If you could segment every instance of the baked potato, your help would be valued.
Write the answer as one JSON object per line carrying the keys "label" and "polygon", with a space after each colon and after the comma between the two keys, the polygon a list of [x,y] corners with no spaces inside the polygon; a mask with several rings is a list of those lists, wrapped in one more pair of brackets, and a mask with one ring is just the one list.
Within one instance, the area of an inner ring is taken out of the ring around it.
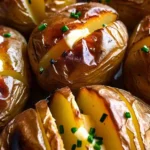
{"label": "baked potato", "polygon": [[[55,149],[61,149],[71,150],[69,149],[90,150],[134,150],[150,150],[150,106],[147,105],[138,98],[123,90],[110,87],[106,86],[96,85],[91,86],[83,87],[79,90],[76,100],[70,89],[67,87],[60,89],[56,90],[55,92],[49,99],[40,101],[36,105],[36,111],[32,109],[29,109],[24,112],[20,114],[7,125],[3,131],[0,137],[0,146],[2,150],[16,149],[16,147],[21,150],[28,149],[32,150],[37,149],[43,150],[48,149],[48,145],[53,149],[52,144],[50,144],[50,139],[51,135],[55,135],[57,138],[53,138],[54,142],[57,139],[59,144],[55,144]],[[60,143],[65,146],[60,147],[58,146]],[[56,119],[56,125],[54,120],[54,119]],[[48,144],[46,146],[46,140]]]}
{"label": "baked potato", "polygon": [[28,97],[29,93],[29,81],[30,77],[29,73],[27,55],[27,44],[25,40],[21,34],[14,30],[10,28],[2,26],[0,26],[0,130],[5,126],[8,121],[21,111]]}
{"label": "baked potato", "polygon": [[125,59],[123,70],[124,78],[124,82],[127,89],[135,95],[142,98],[148,103],[150,104],[150,61],[150,16],[146,16],[139,24],[132,35],[129,42],[129,45],[126,58]]}
{"label": "baked potato", "polygon": [[[133,31],[133,30],[136,26],[145,16],[150,14],[150,0],[101,0],[101,3],[107,4],[108,5],[115,9],[119,14],[120,17],[119,17],[122,22],[126,25],[128,30]],[[99,2],[99,0],[91,0],[89,1]],[[85,1],[83,0],[78,0],[81,1]]]}
{"label": "baked potato", "polygon": [[113,9],[108,6],[102,4],[96,3],[79,3],[67,7],[56,13],[52,15],[41,23],[32,33],[29,41],[28,48],[28,52],[31,65],[34,72],[41,87],[42,87],[46,90],[50,91],[64,86],[68,86],[75,90],[82,86],[94,84],[99,83],[104,84],[109,83],[113,76],[116,72],[123,58],[127,44],[128,34],[124,25],[121,21],[117,20],[118,16],[117,12]]}
{"label": "baked potato", "polygon": [[66,5],[74,3],[75,0],[1,0],[0,3],[0,24],[1,24],[13,27],[14,28],[21,32],[25,35],[28,36],[31,32],[36,26],[38,24],[52,11],[56,11],[56,10],[61,8]]}

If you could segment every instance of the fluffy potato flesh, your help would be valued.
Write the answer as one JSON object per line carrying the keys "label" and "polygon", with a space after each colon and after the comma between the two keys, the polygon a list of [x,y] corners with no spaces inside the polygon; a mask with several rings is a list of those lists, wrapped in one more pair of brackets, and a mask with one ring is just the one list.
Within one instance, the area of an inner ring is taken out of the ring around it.
{"label": "fluffy potato flesh", "polygon": [[117,14],[110,12],[105,12],[96,17],[90,18],[83,24],[82,22],[77,28],[70,31],[69,32],[69,33],[65,35],[63,39],[50,49],[44,56],[40,62],[39,66],[45,68],[49,65],[49,60],[53,59],[56,60],[61,56],[63,52],[68,50],[72,49],[73,45],[78,41],[83,38],[86,37],[91,34],[95,31],[103,27],[104,24],[109,24],[113,22],[117,19]]}
{"label": "fluffy potato flesh", "polygon": [[52,115],[49,109],[46,101],[44,100],[42,101],[41,101],[37,103],[36,104],[36,110],[42,124],[44,128],[44,133],[45,133],[48,140],[47,149],[56,150],[54,149],[59,149],[63,150],[64,149],[63,142],[60,135],[59,136],[58,130],[56,125],[55,120],[52,116]]}
{"label": "fluffy potato flesh", "polygon": [[[60,92],[56,92],[54,95],[52,100],[50,104],[50,109],[55,119],[56,119],[57,127],[63,126],[64,130],[64,133],[61,134],[64,144],[66,150],[70,150],[72,148],[73,144],[77,144],[77,140],[81,140],[82,141],[82,145],[83,146],[79,147],[76,148],[80,150],[93,149],[93,145],[89,143],[87,139],[89,134],[85,127],[84,126],[84,122],[81,115],[77,105],[74,99],[71,95],[67,98],[62,94]],[[72,127],[73,128],[77,128],[77,131],[74,133],[71,132]],[[92,124],[87,122],[90,127]],[[105,148],[103,147],[102,147],[102,150]],[[88,128],[90,128],[89,127],[85,126]],[[59,110],[61,111],[58,111]]]}
{"label": "fluffy potato flesh", "polygon": [[45,1],[43,0],[25,0],[24,3],[28,12],[29,12],[30,16],[35,24],[39,24],[46,16],[45,11]]}
{"label": "fluffy potato flesh", "polygon": [[[111,117],[111,115],[107,108],[107,105],[103,102],[102,98],[98,96],[95,92],[86,90],[84,87],[80,92],[77,101],[78,106],[79,104],[80,109],[82,109],[84,113],[91,116],[95,122],[96,124],[96,130],[97,136],[103,137],[104,144],[108,150],[110,149],[117,150],[123,150],[123,148],[121,144],[121,141],[119,135],[118,130],[115,125]],[[104,113],[108,115],[108,116],[104,122],[100,122],[100,118],[102,117]]]}

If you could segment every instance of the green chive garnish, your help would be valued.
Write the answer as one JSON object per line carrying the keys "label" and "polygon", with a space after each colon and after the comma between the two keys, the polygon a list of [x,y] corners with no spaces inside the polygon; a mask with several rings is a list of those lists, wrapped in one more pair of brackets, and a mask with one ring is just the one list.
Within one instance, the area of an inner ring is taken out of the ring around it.
{"label": "green chive garnish", "polygon": [[51,65],[55,64],[57,61],[53,59],[51,59],[50,62]]}
{"label": "green chive garnish", "polygon": [[95,128],[90,128],[89,134],[92,135],[96,134],[95,133]]}
{"label": "green chive garnish", "polygon": [[104,113],[103,114],[101,118],[100,117],[100,122],[104,122],[106,118],[108,115]]}
{"label": "green chive garnish", "polygon": [[40,67],[39,71],[41,75],[43,73],[44,69],[43,67]]}
{"label": "green chive garnish", "polygon": [[150,49],[145,45],[141,48],[142,51],[148,53]]}
{"label": "green chive garnish", "polygon": [[11,34],[9,33],[5,33],[2,35],[6,38],[12,37],[11,36]]}
{"label": "green chive garnish", "polygon": [[73,127],[72,129],[71,127],[71,132],[74,133],[77,131],[77,128]]}
{"label": "green chive garnish", "polygon": [[73,144],[72,146],[72,150],[75,150],[76,148],[76,144]]}
{"label": "green chive garnish", "polygon": [[39,31],[42,31],[47,28],[47,23],[42,23],[44,24],[39,25],[38,28]]}
{"label": "green chive garnish", "polygon": [[103,144],[103,140],[99,140],[97,141],[96,142],[97,145],[102,145]]}
{"label": "green chive garnish", "polygon": [[94,150],[101,150],[101,149],[100,145],[96,144],[94,146]]}
{"label": "green chive garnish", "polygon": [[82,145],[82,141],[81,140],[77,140],[77,147],[81,147]]}
{"label": "green chive garnish", "polygon": [[111,0],[105,0],[106,3],[110,3]]}
{"label": "green chive garnish", "polygon": [[93,136],[89,135],[87,141],[90,143],[94,142],[93,141]]}
{"label": "green chive garnish", "polygon": [[70,15],[71,18],[74,18],[75,14],[74,12],[71,12]]}
{"label": "green chive garnish", "polygon": [[103,28],[104,27],[108,26],[106,24],[102,24]]}
{"label": "green chive garnish", "polygon": [[64,129],[63,125],[60,125],[59,128],[59,132],[60,134],[64,134]]}
{"label": "green chive garnish", "polygon": [[31,4],[31,0],[28,0],[28,3]]}
{"label": "green chive garnish", "polygon": [[82,14],[80,11],[75,14],[78,15],[80,17]]}
{"label": "green chive garnish", "polygon": [[66,25],[62,27],[61,30],[63,32],[65,32],[69,30],[68,25],[67,27]]}
{"label": "green chive garnish", "polygon": [[131,118],[131,114],[128,112],[125,113],[125,118]]}

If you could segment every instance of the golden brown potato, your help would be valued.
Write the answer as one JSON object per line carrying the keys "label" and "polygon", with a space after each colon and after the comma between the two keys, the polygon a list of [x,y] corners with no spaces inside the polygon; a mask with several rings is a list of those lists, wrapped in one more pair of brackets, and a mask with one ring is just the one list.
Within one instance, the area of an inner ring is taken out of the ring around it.
{"label": "golden brown potato", "polygon": [[29,56],[32,68],[37,77],[39,83],[44,89],[49,91],[55,89],[59,87],[68,86],[75,90],[80,87],[84,85],[89,85],[99,83],[104,84],[108,83],[116,72],[123,58],[127,44],[128,36],[126,29],[122,22],[117,20],[118,16],[117,12],[113,9],[108,6],[97,3],[82,3],[80,4],[76,4],[65,8],[58,13],[53,14],[47,19],[42,22],[41,25],[34,30],[30,38],[28,49]]}
{"label": "golden brown potato", "polygon": [[27,56],[27,45],[25,39],[16,31],[12,29],[2,26],[0,26],[0,131],[4,126],[4,125],[17,114],[21,111],[28,97],[29,93],[29,81],[30,77],[29,76],[29,72]]}
{"label": "golden brown potato", "polygon": [[[71,91],[68,87],[56,90],[54,94],[49,97],[49,104],[44,99],[36,104],[36,111],[32,109],[29,109],[15,117],[5,128],[2,133],[0,137],[0,150],[18,149],[25,150],[29,149],[32,150],[36,149],[43,150],[49,150],[49,145],[52,150],[64,150],[62,149],[70,150],[75,148],[77,150],[146,150],[150,150],[150,106],[146,104],[136,97],[127,92],[123,90],[101,85],[94,85],[92,86],[82,87],[79,91],[76,101],[74,96]],[[63,145],[60,136],[61,136],[64,143],[64,147],[58,147]],[[54,147],[51,146],[56,142]],[[80,110],[82,110],[82,114],[81,114]],[[56,124],[54,123],[56,118]],[[58,134],[58,129],[60,134]],[[85,148],[85,144],[87,145]]]}
{"label": "golden brown potato", "polygon": [[13,27],[14,28],[23,33],[23,34],[28,36],[35,27],[38,24],[48,15],[53,11],[55,11],[67,5],[71,4],[75,2],[75,0],[1,0],[0,3],[0,24],[1,24]]}
{"label": "golden brown potato", "polygon": [[0,137],[0,150],[9,150],[13,149],[26,150],[64,150],[64,148],[62,140],[57,130],[54,118],[51,115],[49,109],[45,100],[41,101],[36,104],[36,111],[33,109],[29,109],[16,116],[5,128],[2,133]]}
{"label": "golden brown potato", "polygon": [[[150,14],[150,0],[101,0],[101,2],[110,6],[116,10],[118,12],[120,17],[119,17],[122,22],[123,20],[123,22],[127,27],[127,29],[132,31],[140,21],[140,20],[144,18],[145,16]],[[92,1],[97,2],[100,0],[89,0]],[[79,1],[83,1],[85,0],[81,0]]]}
{"label": "golden brown potato", "polygon": [[150,104],[150,16],[148,16],[144,18],[137,27],[131,37],[129,43],[128,52],[125,61],[123,70],[124,72],[124,82],[127,89],[134,94],[142,98],[148,103]]}

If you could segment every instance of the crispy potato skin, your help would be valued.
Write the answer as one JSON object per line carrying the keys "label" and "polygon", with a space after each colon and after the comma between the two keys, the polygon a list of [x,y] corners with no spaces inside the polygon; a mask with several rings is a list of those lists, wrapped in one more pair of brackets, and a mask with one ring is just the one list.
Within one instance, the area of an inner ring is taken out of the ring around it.
{"label": "crispy potato skin", "polygon": [[23,0],[1,0],[0,3],[0,22],[1,24],[9,26],[14,28],[21,32],[25,35],[27,35],[34,29],[35,25],[32,20],[30,16],[25,7]]}
{"label": "crispy potato skin", "polygon": [[[12,29],[2,26],[0,26],[0,129],[1,129],[17,114],[21,111],[28,97],[29,93],[29,78],[30,78],[28,65],[27,62],[27,56],[26,49],[27,45],[25,39],[16,31]],[[6,38],[2,35],[6,33],[10,33],[12,37]]]}
{"label": "crispy potato skin", "polygon": [[[63,34],[60,29],[64,24],[69,24],[70,29],[74,29],[80,24],[85,21],[86,22],[90,18],[99,15],[99,13],[104,13],[110,11],[117,14],[115,10],[105,5],[100,4],[96,3],[82,3],[69,6],[60,11],[58,14],[54,14],[44,21],[42,22],[48,24],[47,28],[41,32],[36,28],[31,35],[28,47],[28,51],[31,64],[33,70],[36,75],[40,85],[46,90],[50,91],[63,86],[68,86],[75,90],[80,87],[85,85],[89,85],[98,83],[105,84],[109,82],[116,71],[117,70],[124,55],[125,49],[127,45],[128,35],[125,27],[122,22],[117,21],[113,24],[116,28],[115,31],[120,32],[121,37],[116,33],[116,40],[110,35],[106,28],[103,28],[80,40],[74,45],[72,49],[67,52],[66,56],[61,56],[57,59],[57,63],[53,64],[54,65],[49,64],[42,74],[39,73],[39,62],[48,51],[52,47],[58,43],[63,37],[67,33]],[[70,12],[76,9],[82,13],[81,17],[78,21],[73,18],[70,18]],[[110,26],[110,33],[113,29]]]}
{"label": "crispy potato skin", "polygon": [[[90,91],[90,90],[94,91],[101,97],[105,100],[106,104],[112,115],[112,116],[120,134],[120,138],[123,139],[123,143],[122,145],[124,149],[129,148],[130,143],[127,138],[126,135],[126,134],[122,127],[126,127],[127,128],[132,132],[134,133],[135,132],[133,129],[133,123],[129,122],[133,120],[131,120],[125,121],[124,112],[126,112],[128,109],[124,102],[120,96],[120,94],[129,102],[133,110],[137,120],[140,128],[140,132],[144,146],[145,150],[149,150],[150,148],[149,137],[150,139],[150,106],[145,103],[138,98],[134,96],[130,93],[125,91],[125,90],[118,89],[106,86],[96,85],[91,86],[85,87],[86,89]],[[136,137],[134,137],[135,143],[137,149],[139,148],[139,144],[136,140]]]}
{"label": "crispy potato skin", "polygon": [[142,98],[148,103],[150,104],[150,63],[150,53],[145,53],[140,49],[145,45],[147,45],[149,48],[149,42],[147,43],[143,43],[139,49],[132,50],[133,46],[137,46],[135,45],[140,41],[146,39],[148,36],[149,38],[150,28],[150,16],[146,16],[140,23],[135,30],[131,37],[129,41],[129,46],[127,51],[127,55],[125,59],[123,72],[124,76],[124,82],[127,89],[135,95]]}
{"label": "crispy potato skin", "polygon": [[[126,25],[128,30],[133,31],[133,30],[140,21],[141,20],[145,17],[145,16],[150,14],[150,0],[112,0],[109,2],[104,1],[106,0],[102,0],[102,3],[104,3],[110,6],[116,10],[119,14],[119,17],[122,22]],[[96,2],[99,0],[92,0],[90,1]],[[80,2],[85,0],[78,0]]]}
{"label": "crispy potato skin", "polygon": [[[28,11],[24,3],[25,3],[24,0],[1,0],[0,3],[0,24],[9,26],[14,28],[21,32],[21,33],[27,37],[29,36],[29,35],[36,26],[31,17],[31,16]],[[75,2],[75,0],[60,0],[60,2],[56,2],[56,0],[53,0],[51,3],[49,0],[45,0],[45,11],[48,16],[51,12],[52,12],[56,11],[61,8],[67,5],[71,4]]]}
{"label": "crispy potato skin", "polygon": [[3,131],[0,137],[0,150],[18,149],[25,150],[29,149],[32,150],[46,150],[46,149],[42,135],[42,131],[40,130],[39,123],[37,117],[37,115],[34,109],[28,109],[15,117],[6,127]]}

